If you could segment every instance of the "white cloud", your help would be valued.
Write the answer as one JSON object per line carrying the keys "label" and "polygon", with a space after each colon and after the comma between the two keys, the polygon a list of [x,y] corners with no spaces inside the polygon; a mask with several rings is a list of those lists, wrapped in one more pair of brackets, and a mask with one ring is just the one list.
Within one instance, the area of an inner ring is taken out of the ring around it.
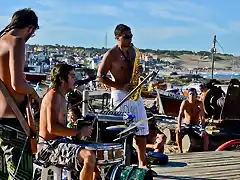
{"label": "white cloud", "polygon": [[194,22],[198,19],[187,16],[178,14],[174,14],[168,11],[160,10],[155,9],[157,10],[153,10],[149,13],[151,16],[158,17],[165,19],[177,20],[180,21],[190,22]]}
{"label": "white cloud", "polygon": [[210,31],[216,34],[224,34],[222,33],[226,34],[224,33],[229,33],[229,29],[227,28],[225,28],[221,27],[214,23],[210,22],[205,22],[207,23],[203,23],[203,28],[205,28],[209,31]]}
{"label": "white cloud", "polygon": [[182,0],[184,1],[176,0],[156,1],[155,2],[151,1],[138,1],[134,0],[136,1],[124,1],[123,5],[124,5],[125,8],[132,9],[138,9],[147,13],[151,16],[157,18],[173,20],[178,21],[191,22],[195,22],[199,19],[208,14],[208,9],[204,6],[190,1]]}
{"label": "white cloud", "polygon": [[144,36],[150,39],[155,40],[164,40],[185,35],[186,35],[192,32],[192,29],[183,27],[160,27],[156,28],[140,28],[136,29],[136,33],[135,33],[137,36],[144,37]]}

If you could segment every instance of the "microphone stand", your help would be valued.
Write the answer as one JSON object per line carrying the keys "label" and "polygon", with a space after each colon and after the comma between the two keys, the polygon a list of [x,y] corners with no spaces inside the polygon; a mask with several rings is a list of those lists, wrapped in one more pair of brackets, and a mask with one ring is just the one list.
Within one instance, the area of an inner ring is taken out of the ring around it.
{"label": "microphone stand", "polygon": [[130,96],[131,96],[144,84],[149,78],[154,77],[156,76],[158,72],[152,71],[154,72],[151,72],[148,76],[144,78],[144,80],[133,89],[120,103],[115,107],[112,109],[116,111],[123,103],[127,101]]}

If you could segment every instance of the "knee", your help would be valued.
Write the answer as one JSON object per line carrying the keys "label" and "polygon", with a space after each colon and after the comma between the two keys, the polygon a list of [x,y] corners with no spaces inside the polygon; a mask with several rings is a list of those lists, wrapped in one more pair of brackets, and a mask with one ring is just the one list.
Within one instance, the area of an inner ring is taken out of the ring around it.
{"label": "knee", "polygon": [[82,160],[83,158],[83,163],[89,166],[94,167],[95,167],[96,163],[96,157],[93,151],[87,150],[81,150],[84,152],[81,152]]}

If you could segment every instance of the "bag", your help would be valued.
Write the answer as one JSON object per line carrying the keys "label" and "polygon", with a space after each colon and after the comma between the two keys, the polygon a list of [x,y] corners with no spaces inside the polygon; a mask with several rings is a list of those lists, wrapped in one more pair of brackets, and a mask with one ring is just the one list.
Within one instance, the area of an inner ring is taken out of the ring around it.
{"label": "bag", "polygon": [[151,170],[142,168],[139,168],[135,166],[118,165],[114,167],[110,177],[109,179],[112,180],[153,180],[153,176]]}

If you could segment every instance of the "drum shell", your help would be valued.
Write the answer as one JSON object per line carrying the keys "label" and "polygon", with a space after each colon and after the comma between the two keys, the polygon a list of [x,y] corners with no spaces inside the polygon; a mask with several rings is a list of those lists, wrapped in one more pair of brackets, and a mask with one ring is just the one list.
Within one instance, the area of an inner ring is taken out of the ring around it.
{"label": "drum shell", "polygon": [[123,148],[121,144],[111,143],[99,143],[95,144],[88,144],[82,145],[86,147],[84,148],[90,150],[94,152],[96,156],[98,166],[99,165],[107,165],[122,162],[123,160]]}

